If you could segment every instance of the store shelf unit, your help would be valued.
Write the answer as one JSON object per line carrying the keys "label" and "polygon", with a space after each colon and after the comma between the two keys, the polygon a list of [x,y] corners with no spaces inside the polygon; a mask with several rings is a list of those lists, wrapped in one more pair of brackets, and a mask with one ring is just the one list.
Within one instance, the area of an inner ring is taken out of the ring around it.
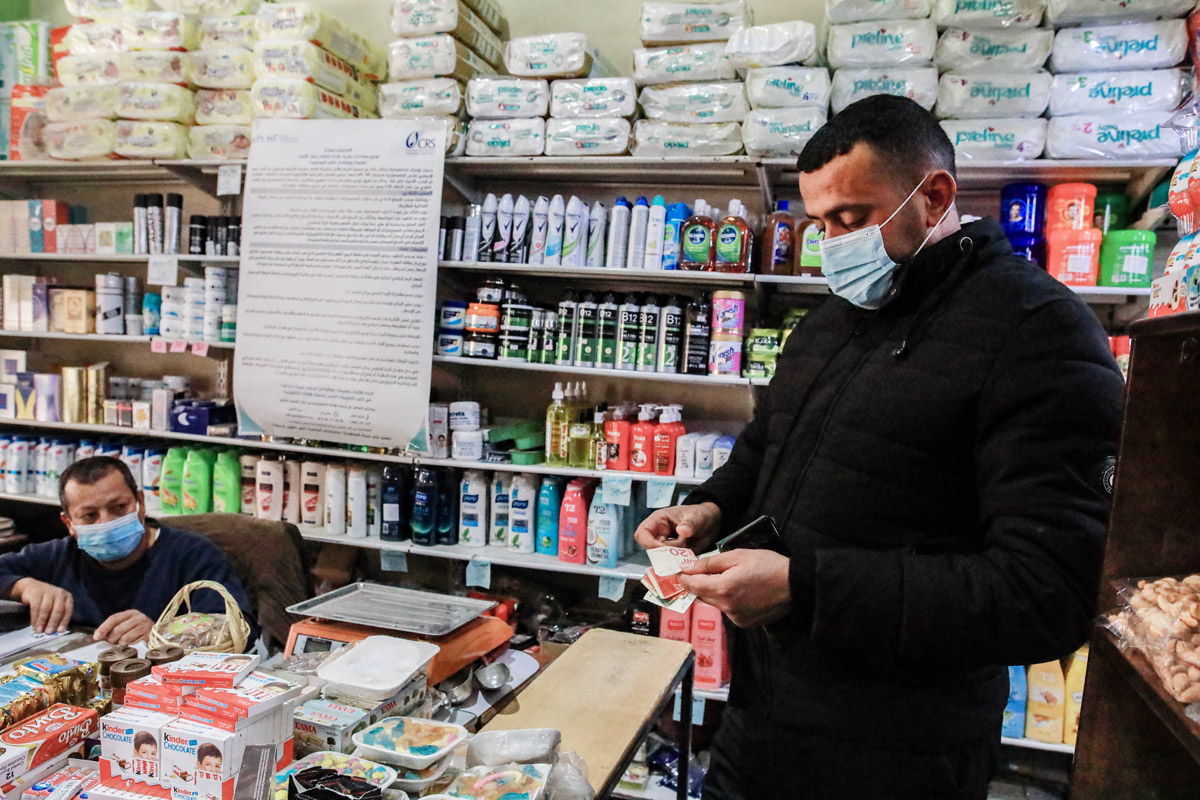
{"label": "store shelf unit", "polygon": [[13,494],[0,492],[0,501],[6,501],[27,503],[31,504],[46,505],[58,507],[60,504],[58,498],[32,494]]}
{"label": "store shelf unit", "polygon": [[[52,253],[6,253],[0,255],[0,260],[9,261],[46,261],[60,263],[147,263],[153,256],[142,254],[123,254],[115,255]],[[181,263],[201,263],[215,266],[236,267],[240,262],[240,256],[208,256],[184,254],[160,254],[163,256],[177,259]]]}
{"label": "store shelf unit", "polygon": [[[0,338],[17,338],[63,340],[98,342],[135,343],[148,343],[159,337],[140,335],[108,334],[74,334],[55,332],[44,332],[0,330]],[[219,342],[199,343],[187,342],[189,346],[196,344],[206,344],[211,349],[234,349],[234,342]]]}
{"label": "store shelf unit", "polygon": [[433,356],[433,364],[459,368],[490,368],[574,375],[586,377],[605,377],[613,379],[663,382],[710,386],[745,387],[749,385],[748,379],[737,376],[718,376],[632,371],[574,366],[460,357],[454,356]]}

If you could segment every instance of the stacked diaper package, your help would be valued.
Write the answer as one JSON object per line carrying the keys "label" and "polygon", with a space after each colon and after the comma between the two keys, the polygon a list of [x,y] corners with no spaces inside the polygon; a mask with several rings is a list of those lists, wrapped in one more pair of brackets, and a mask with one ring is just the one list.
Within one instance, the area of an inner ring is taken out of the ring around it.
{"label": "stacked diaper package", "polygon": [[0,160],[45,158],[41,131],[45,122],[44,100],[48,85],[53,83],[50,42],[51,24],[44,21],[20,21],[0,24]]}
{"label": "stacked diaper package", "polygon": [[734,32],[726,46],[726,56],[744,78],[747,99],[751,109],[742,122],[742,138],[747,155],[767,157],[786,157],[798,155],[812,135],[826,122],[831,90],[829,72],[825,67],[804,66],[816,58],[817,29],[809,22],[797,21],[746,27]]}

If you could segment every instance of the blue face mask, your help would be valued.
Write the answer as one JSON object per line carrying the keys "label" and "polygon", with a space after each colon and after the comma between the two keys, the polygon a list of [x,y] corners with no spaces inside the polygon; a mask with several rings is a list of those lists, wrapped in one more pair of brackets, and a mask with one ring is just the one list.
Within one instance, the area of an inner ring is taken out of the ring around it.
{"label": "blue face mask", "polygon": [[78,545],[83,551],[96,560],[102,562],[119,561],[131,555],[137,548],[145,532],[145,528],[139,517],[139,509],[135,508],[131,513],[108,522],[85,525],[74,525]]}
{"label": "blue face mask", "polygon": [[[886,252],[881,230],[900,211],[922,186],[925,178],[917,186],[881,225],[873,225],[832,238],[823,239],[820,244],[822,270],[834,294],[861,308],[871,310],[880,309],[889,295],[899,266]],[[928,233],[916,252],[921,250],[950,211],[949,206],[936,225]]]}

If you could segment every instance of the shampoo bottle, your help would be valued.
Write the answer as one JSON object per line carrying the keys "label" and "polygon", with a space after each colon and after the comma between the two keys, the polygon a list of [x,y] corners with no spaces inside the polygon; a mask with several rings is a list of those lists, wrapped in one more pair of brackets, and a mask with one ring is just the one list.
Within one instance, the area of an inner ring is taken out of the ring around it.
{"label": "shampoo bottle", "polygon": [[438,482],[437,509],[437,523],[435,531],[435,542],[439,545],[453,545],[458,543],[458,520],[459,482],[456,472],[452,470],[441,476]]}
{"label": "shampoo bottle", "polygon": [[213,466],[201,450],[192,450],[185,463],[182,484],[182,514],[202,514],[211,513],[213,509],[212,496]]}
{"label": "shampoo bottle", "polygon": [[223,451],[218,456],[212,479],[213,493],[213,510],[217,513],[228,513],[235,514],[240,513],[241,509],[240,463],[238,457],[234,451]]}
{"label": "shampoo bottle", "polygon": [[173,447],[168,449],[163,461],[162,472],[160,482],[160,493],[163,513],[168,515],[181,513],[181,498],[183,474],[187,456],[187,448]]}
{"label": "shampoo bottle", "polygon": [[[325,476],[325,533],[332,535],[341,535],[346,533],[346,469],[344,465],[338,464],[331,464],[326,467]],[[262,459],[260,465],[267,459]]]}
{"label": "shampoo bottle", "polygon": [[604,265],[609,268],[623,268],[626,264],[630,211],[628,203],[625,197],[621,196],[616,199],[610,215],[607,238],[607,244]]}
{"label": "shampoo bottle", "polygon": [[367,474],[367,513],[368,535],[380,539],[382,535],[382,469],[373,465],[368,467]]}
{"label": "shampoo bottle", "polygon": [[549,199],[544,196],[539,196],[533,208],[531,220],[531,231],[528,264],[540,264],[544,263],[546,245],[548,233]]}
{"label": "shampoo bottle", "polygon": [[613,568],[617,566],[619,551],[620,528],[621,514],[616,505],[604,503],[602,492],[595,492],[589,508],[587,527],[587,563],[594,566]]}
{"label": "shampoo bottle", "polygon": [[543,263],[547,265],[562,265],[562,252],[564,240],[564,230],[566,210],[565,201],[561,195],[555,194],[551,200],[549,207],[547,236],[544,259]]}
{"label": "shampoo bottle", "polygon": [[279,459],[263,458],[257,463],[256,497],[257,518],[275,521],[282,521],[283,505],[283,464]]}
{"label": "shampoo bottle", "polygon": [[488,544],[497,547],[508,547],[509,541],[510,517],[510,497],[512,482],[512,474],[497,472],[492,476],[490,497],[491,521]]}
{"label": "shampoo bottle", "polygon": [[536,549],[536,531],[539,485],[534,475],[519,474],[512,481],[510,500],[510,525],[509,546],[511,550],[520,553],[534,553]]}
{"label": "shampoo bottle", "polygon": [[655,425],[652,421],[654,405],[644,403],[638,416],[638,422],[631,427],[629,468],[633,471],[649,473],[654,471],[654,461],[653,457],[654,445]]}
{"label": "shampoo bottle", "polygon": [[315,527],[324,524],[324,490],[325,464],[318,462],[304,462],[301,466],[301,523],[306,526]]}
{"label": "shampoo bottle", "polygon": [[587,235],[589,220],[587,207],[579,197],[572,195],[566,206],[561,261],[561,265],[575,267],[584,266],[586,262]]}
{"label": "shampoo bottle", "polygon": [[710,215],[711,210],[705,200],[697,199],[694,214],[683,223],[681,237],[681,254],[678,269],[697,271],[709,271],[713,269],[715,255],[714,248],[716,225]]}
{"label": "shampoo bottle", "polygon": [[[241,511],[242,515],[254,516],[256,507],[256,487],[257,463],[261,458],[253,454],[245,454],[240,457],[241,480]],[[323,524],[323,517],[319,516],[312,524],[318,526]]]}
{"label": "shampoo bottle", "polygon": [[417,468],[415,473],[411,503],[411,518],[412,542],[417,545],[430,546],[435,543],[437,523],[437,502],[438,486],[437,473],[429,468]]}
{"label": "shampoo bottle", "polygon": [[358,464],[352,464],[347,467],[346,480],[346,505],[347,535],[352,538],[365,538],[368,534],[368,519],[367,475],[366,468]]}
{"label": "shampoo bottle", "polygon": [[283,458],[284,472],[283,521],[299,525],[301,521],[300,499],[302,470],[300,460]]}
{"label": "shampoo bottle", "polygon": [[631,432],[631,424],[628,420],[628,414],[625,408],[620,407],[615,409],[611,419],[605,423],[605,435],[607,450],[606,470],[628,470]]}
{"label": "shampoo bottle", "polygon": [[562,488],[559,479],[548,476],[543,479],[539,493],[538,504],[536,553],[557,556],[558,550],[560,508],[562,501]]}
{"label": "shampoo bottle", "polygon": [[459,519],[459,544],[474,547],[484,547],[487,543],[488,521],[488,482],[485,473],[477,470],[469,470],[464,473],[460,486]]}
{"label": "shampoo bottle", "polygon": [[639,196],[636,201],[630,215],[630,221],[627,256],[625,266],[629,269],[642,269],[644,264],[647,229],[649,217],[649,207],[645,197]]}
{"label": "shampoo bottle", "polygon": [[381,482],[382,527],[380,537],[383,541],[406,541],[411,535],[408,519],[409,506],[408,501],[409,494],[407,472],[399,465],[389,464],[384,467]]}
{"label": "shampoo bottle", "polygon": [[576,479],[569,483],[565,492],[560,511],[558,557],[560,561],[579,564],[586,563],[587,533],[588,515],[591,502],[595,492],[595,482],[585,479]]}
{"label": "shampoo bottle", "polygon": [[711,326],[711,311],[707,296],[700,295],[689,302],[685,310],[681,347],[682,371],[690,375],[704,375],[708,372]]}
{"label": "shampoo bottle", "polygon": [[588,228],[586,257],[585,262],[587,267],[603,267],[605,263],[605,245],[607,222],[606,210],[603,204],[597,201],[591,207],[588,220]]}
{"label": "shampoo bottle", "polygon": [[660,195],[655,195],[650,206],[646,231],[645,246],[642,268],[648,270],[663,270],[663,263],[664,235],[667,211],[664,198]]}

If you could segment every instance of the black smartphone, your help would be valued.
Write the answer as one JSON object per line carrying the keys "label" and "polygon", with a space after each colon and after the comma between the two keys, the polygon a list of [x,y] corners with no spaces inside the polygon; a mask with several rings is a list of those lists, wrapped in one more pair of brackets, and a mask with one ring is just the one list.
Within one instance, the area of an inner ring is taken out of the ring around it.
{"label": "black smartphone", "polygon": [[719,541],[716,548],[718,552],[725,552],[736,549],[765,549],[787,556],[787,551],[773,518],[763,515]]}

